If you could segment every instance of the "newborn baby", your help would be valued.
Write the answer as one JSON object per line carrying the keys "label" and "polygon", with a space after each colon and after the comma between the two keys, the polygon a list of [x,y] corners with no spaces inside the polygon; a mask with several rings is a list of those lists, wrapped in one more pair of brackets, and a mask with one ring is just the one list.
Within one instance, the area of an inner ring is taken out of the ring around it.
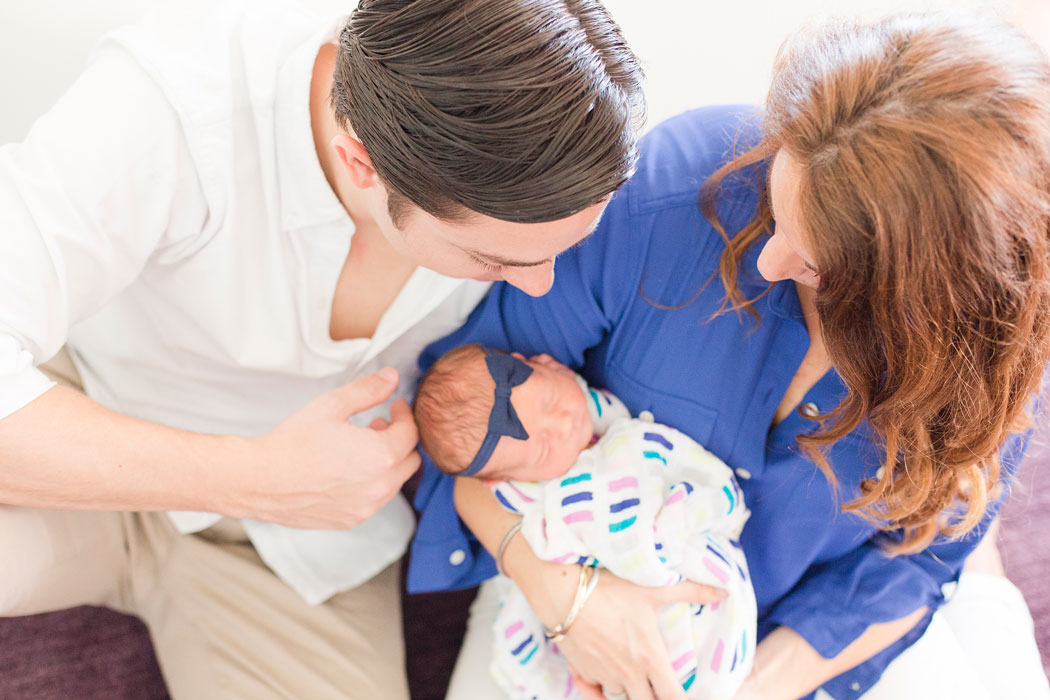
{"label": "newborn baby", "polygon": [[[745,560],[737,541],[748,514],[731,470],[692,439],[670,427],[632,417],[624,404],[607,391],[593,389],[570,369],[544,354],[528,359],[472,345],[454,349],[438,360],[422,380],[413,405],[422,445],[441,470],[453,475],[486,479],[503,507],[523,515],[522,533],[539,557],[551,561],[600,567],[640,585],[665,586],[689,579],[728,590],[728,598],[712,605],[675,604],[662,611],[661,625],[675,671],[691,699],[724,700],[732,698],[749,672],[753,658],[757,611]],[[511,698],[549,700],[577,697],[567,663],[512,583],[502,578],[503,596],[494,629],[493,675]]]}

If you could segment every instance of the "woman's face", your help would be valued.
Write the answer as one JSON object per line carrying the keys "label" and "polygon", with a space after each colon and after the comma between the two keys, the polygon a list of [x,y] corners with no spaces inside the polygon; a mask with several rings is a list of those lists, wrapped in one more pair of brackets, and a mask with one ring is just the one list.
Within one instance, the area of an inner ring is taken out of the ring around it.
{"label": "woman's face", "polygon": [[813,288],[819,287],[820,278],[800,225],[798,189],[802,174],[801,167],[796,160],[782,149],[775,155],[769,174],[769,186],[770,204],[775,222],[773,235],[765,245],[758,258],[758,268],[763,277],[772,282],[789,279]]}

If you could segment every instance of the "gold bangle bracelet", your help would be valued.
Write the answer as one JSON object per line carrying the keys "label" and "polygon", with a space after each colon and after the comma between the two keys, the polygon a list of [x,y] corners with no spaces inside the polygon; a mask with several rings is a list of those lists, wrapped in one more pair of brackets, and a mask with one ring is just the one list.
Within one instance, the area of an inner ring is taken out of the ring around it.
{"label": "gold bangle bracelet", "polygon": [[496,561],[497,570],[500,575],[507,576],[503,567],[503,560],[505,552],[511,540],[521,529],[523,525],[523,518],[519,518],[507,531],[502,540],[497,550]]}
{"label": "gold bangle bracelet", "polygon": [[580,574],[574,599],[569,611],[564,621],[551,630],[545,629],[544,634],[549,641],[556,643],[562,640],[566,635],[598,583],[600,571],[599,567],[581,565]]}

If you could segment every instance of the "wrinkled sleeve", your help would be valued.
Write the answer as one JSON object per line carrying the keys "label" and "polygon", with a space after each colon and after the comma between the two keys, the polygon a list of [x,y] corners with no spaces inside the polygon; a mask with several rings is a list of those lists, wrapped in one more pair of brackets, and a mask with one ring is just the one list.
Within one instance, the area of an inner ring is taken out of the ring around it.
{"label": "wrinkled sleeve", "polygon": [[[645,234],[630,228],[627,186],[615,194],[593,236],[557,259],[555,285],[547,295],[535,299],[506,284],[496,284],[461,329],[428,347],[420,358],[421,370],[426,371],[443,353],[462,344],[479,343],[495,348],[530,354],[547,353],[570,367],[581,367],[586,350],[598,344],[621,315],[637,285],[644,257]],[[496,573],[492,559],[456,515],[453,503],[454,478],[441,473],[424,453],[424,472],[414,503],[421,516],[412,548],[408,585],[412,592],[461,588],[473,586]]]}
{"label": "wrinkled sleeve", "polygon": [[20,409],[53,385],[35,366],[51,358],[64,344],[70,326],[97,310],[137,276],[151,255],[175,239],[173,221],[191,223],[182,234],[197,233],[207,210],[178,117],[162,92],[128,54],[116,48],[103,49],[57,104],[34,124],[24,141],[0,147],[0,306],[0,419]]}
{"label": "wrinkled sleeve", "polygon": [[[1020,435],[1009,439],[1002,452],[1003,473],[999,497],[991,506],[979,526],[960,540],[940,539],[923,551],[914,555],[889,557],[877,541],[869,541],[844,555],[811,568],[795,587],[781,599],[767,617],[766,622],[791,628],[802,636],[823,658],[835,657],[854,641],[871,625],[900,619],[923,607],[929,608],[930,613],[943,603],[954,587],[965,559],[973,551],[999,510],[1027,445],[1028,435]],[[929,614],[905,640],[909,643],[921,635],[929,619]],[[897,654],[908,644],[897,647]]]}

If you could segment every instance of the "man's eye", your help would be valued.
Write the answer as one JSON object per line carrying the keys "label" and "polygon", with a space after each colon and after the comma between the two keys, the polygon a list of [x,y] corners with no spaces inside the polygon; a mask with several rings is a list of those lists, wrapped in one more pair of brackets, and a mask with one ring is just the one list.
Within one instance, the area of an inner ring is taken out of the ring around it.
{"label": "man's eye", "polygon": [[479,258],[472,256],[472,261],[477,265],[481,267],[487,271],[494,272],[500,270],[501,266],[487,262]]}

